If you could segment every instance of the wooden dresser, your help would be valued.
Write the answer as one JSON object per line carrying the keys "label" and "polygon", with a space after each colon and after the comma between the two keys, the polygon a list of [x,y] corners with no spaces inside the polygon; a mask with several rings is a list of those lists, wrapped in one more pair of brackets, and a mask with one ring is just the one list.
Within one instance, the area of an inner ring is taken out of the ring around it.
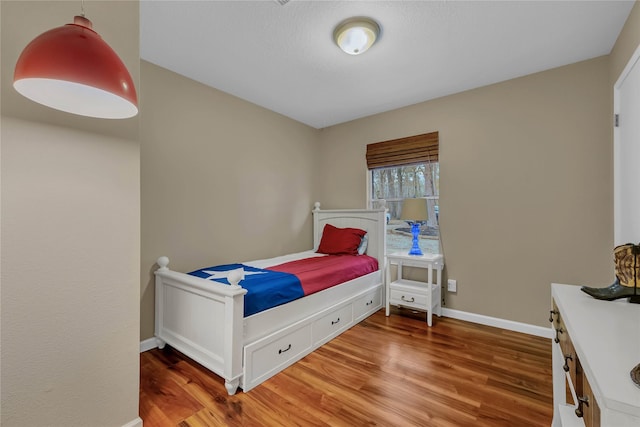
{"label": "wooden dresser", "polygon": [[630,372],[640,361],[640,305],[627,303],[626,299],[612,302],[596,300],[581,291],[579,286],[552,284],[553,306],[550,319],[553,329],[553,389],[554,411],[553,426],[618,427],[640,427],[640,388],[631,381]]}

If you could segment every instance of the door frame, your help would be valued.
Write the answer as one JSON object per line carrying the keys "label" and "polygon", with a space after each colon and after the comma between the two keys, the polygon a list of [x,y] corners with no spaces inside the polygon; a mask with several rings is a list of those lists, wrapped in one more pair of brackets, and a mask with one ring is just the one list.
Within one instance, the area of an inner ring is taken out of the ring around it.
{"label": "door frame", "polygon": [[620,113],[620,91],[626,79],[636,65],[640,67],[640,46],[639,44],[614,85],[614,92],[613,96],[614,106],[614,121],[613,132],[614,140],[613,151],[614,195],[614,245],[620,245],[628,242],[623,241],[621,226],[621,203],[622,197],[620,183],[622,178],[621,163],[622,156],[621,145],[622,145],[620,128],[615,125],[615,119]]}

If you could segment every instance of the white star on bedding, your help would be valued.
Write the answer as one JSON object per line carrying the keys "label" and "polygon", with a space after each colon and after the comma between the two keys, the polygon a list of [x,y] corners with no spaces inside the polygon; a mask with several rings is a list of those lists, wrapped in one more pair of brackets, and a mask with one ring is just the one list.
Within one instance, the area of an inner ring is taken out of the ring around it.
{"label": "white star on bedding", "polygon": [[[218,271],[211,271],[203,270],[203,272],[210,275],[210,276],[204,279],[208,280],[227,279],[228,276],[230,272],[234,271],[236,270]],[[244,276],[259,274],[264,274],[267,272],[261,271],[244,271]]]}

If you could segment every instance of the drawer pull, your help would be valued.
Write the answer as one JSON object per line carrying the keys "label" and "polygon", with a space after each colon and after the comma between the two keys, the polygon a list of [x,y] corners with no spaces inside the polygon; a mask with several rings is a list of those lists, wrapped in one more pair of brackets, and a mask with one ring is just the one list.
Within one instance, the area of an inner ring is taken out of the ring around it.
{"label": "drawer pull", "polygon": [[553,323],[553,317],[554,315],[558,315],[560,313],[556,310],[550,310],[549,322],[552,323]]}
{"label": "drawer pull", "polygon": [[372,300],[368,302],[367,301],[366,306],[372,305],[373,304],[373,300]]}
{"label": "drawer pull", "polygon": [[338,317],[336,321],[331,321],[331,325],[334,325],[339,323],[340,322],[340,318]]}
{"label": "drawer pull", "polygon": [[580,418],[583,417],[584,413],[583,414],[582,406],[583,404],[587,406],[588,408],[589,404],[589,400],[588,396],[583,396],[585,397],[577,397],[578,401],[578,406],[575,411],[575,415]]}
{"label": "drawer pull", "polygon": [[410,301],[408,298],[407,300],[403,294],[401,297],[402,302],[403,301],[412,303],[415,302],[415,298],[413,297],[411,297]]}
{"label": "drawer pull", "polygon": [[554,342],[557,343],[561,342],[560,341],[559,334],[565,333],[563,328],[557,328],[556,331],[556,337],[554,338]]}
{"label": "drawer pull", "polygon": [[291,345],[290,343],[286,349],[279,349],[278,354],[281,354],[286,352],[290,350],[292,346]]}
{"label": "drawer pull", "polygon": [[564,356],[565,362],[563,369],[567,373],[570,369],[568,365],[568,361],[570,360],[573,361],[573,358],[571,353],[569,353]]}

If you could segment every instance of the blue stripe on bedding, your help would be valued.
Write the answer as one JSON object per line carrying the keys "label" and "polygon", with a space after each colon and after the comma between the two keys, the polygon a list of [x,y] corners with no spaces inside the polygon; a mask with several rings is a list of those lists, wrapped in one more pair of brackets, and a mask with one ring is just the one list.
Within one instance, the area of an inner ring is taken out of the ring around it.
{"label": "blue stripe on bedding", "polygon": [[305,295],[299,279],[292,274],[261,269],[240,264],[228,264],[205,268],[188,273],[188,274],[209,280],[213,280],[228,285],[227,271],[243,268],[245,272],[245,278],[239,284],[248,291],[244,299],[244,313],[245,317],[294,300]]}

